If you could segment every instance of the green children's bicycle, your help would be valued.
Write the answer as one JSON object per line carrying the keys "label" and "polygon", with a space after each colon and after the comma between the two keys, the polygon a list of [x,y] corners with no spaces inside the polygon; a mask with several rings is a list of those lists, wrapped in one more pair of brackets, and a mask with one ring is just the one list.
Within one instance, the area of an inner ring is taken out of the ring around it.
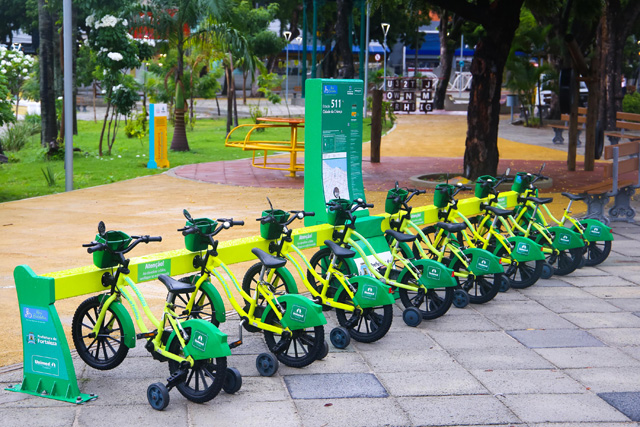
{"label": "green children's bicycle", "polygon": [[[99,222],[97,240],[83,246],[93,255],[94,264],[99,268],[111,268],[102,275],[102,284],[110,291],[101,295],[91,297],[80,304],[74,315],[72,325],[72,337],[79,356],[91,367],[101,370],[113,369],[122,363],[130,348],[135,347],[137,338],[146,340],[145,347],[157,361],[168,362],[170,374],[166,384],[156,383],[149,386],[147,392],[148,401],[154,409],[163,410],[169,403],[169,390],[176,386],[184,397],[194,402],[201,403],[211,400],[223,389],[231,394],[240,388],[241,378],[237,370],[227,367],[226,357],[231,354],[226,335],[210,322],[200,319],[182,319],[175,311],[174,298],[178,295],[194,291],[194,286],[173,280],[167,276],[162,275],[158,278],[167,288],[168,294],[161,319],[157,319],[150,310],[140,290],[130,277],[129,260],[124,256],[140,243],[159,242],[162,237],[130,236],[120,231],[106,231],[105,223]],[[140,333],[136,334],[133,320],[124,306],[123,299],[131,308]],[[143,321],[143,313],[156,329],[149,330]],[[136,298],[142,307],[142,314],[136,302]]]}

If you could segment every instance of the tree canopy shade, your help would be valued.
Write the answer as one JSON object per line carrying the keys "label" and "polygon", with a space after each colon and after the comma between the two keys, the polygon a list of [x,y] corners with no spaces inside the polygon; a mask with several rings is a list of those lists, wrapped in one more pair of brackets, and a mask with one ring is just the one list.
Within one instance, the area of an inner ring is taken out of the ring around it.
{"label": "tree canopy shade", "polygon": [[475,22],[483,26],[485,33],[478,41],[470,70],[473,76],[467,117],[468,127],[464,160],[464,174],[467,178],[474,179],[483,175],[496,175],[499,158],[497,144],[501,88],[505,64],[508,57],[512,41],[520,22],[520,10],[525,0],[429,0],[433,4],[439,6],[456,14],[467,20]]}

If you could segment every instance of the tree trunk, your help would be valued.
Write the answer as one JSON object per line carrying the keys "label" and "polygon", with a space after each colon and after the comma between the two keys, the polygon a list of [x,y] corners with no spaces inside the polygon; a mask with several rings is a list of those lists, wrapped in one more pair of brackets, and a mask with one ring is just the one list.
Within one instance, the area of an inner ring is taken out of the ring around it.
{"label": "tree trunk", "polygon": [[188,151],[190,150],[186,133],[185,122],[185,108],[184,87],[182,82],[184,67],[184,49],[183,42],[181,39],[177,44],[177,49],[176,86],[176,93],[174,117],[175,118],[173,138],[170,147],[171,150],[176,151]]}
{"label": "tree trunk", "polygon": [[471,66],[472,80],[470,98],[467,117],[468,127],[464,160],[464,175],[469,179],[475,179],[483,175],[496,175],[499,161],[499,153],[497,145],[501,89],[505,64],[508,56],[514,35],[520,21],[519,17],[523,0],[514,0],[501,3],[503,7],[498,10],[494,10],[491,19],[483,25],[487,33],[478,42]]}
{"label": "tree trunk", "polygon": [[456,50],[448,48],[450,38],[449,35],[449,31],[451,26],[450,15],[449,11],[445,11],[440,18],[439,32],[440,52],[440,74],[434,97],[434,109],[444,109],[447,88],[451,73],[453,57]]}
{"label": "tree trunk", "polygon": [[355,75],[355,70],[352,50],[352,46],[349,45],[349,17],[353,10],[353,0],[337,0],[337,11],[336,34],[336,47],[338,59],[338,62],[342,61],[343,67],[343,73],[342,78],[349,79],[353,79]]}
{"label": "tree trunk", "polygon": [[44,0],[38,0],[39,41],[40,91],[41,113],[41,144],[49,149],[49,153],[58,149],[57,138],[57,130],[56,111],[54,87],[52,83],[54,79],[53,60],[53,19]]}
{"label": "tree trunk", "polygon": [[232,125],[232,112],[233,106],[231,90],[231,86],[230,82],[233,77],[230,67],[226,67],[225,72],[228,91],[227,89],[227,123],[226,132],[228,136],[230,132]]}

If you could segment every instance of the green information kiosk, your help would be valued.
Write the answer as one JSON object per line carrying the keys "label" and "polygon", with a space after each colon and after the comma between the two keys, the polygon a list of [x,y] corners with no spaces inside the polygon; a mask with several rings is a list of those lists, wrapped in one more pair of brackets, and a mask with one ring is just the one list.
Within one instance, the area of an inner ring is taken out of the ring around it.
{"label": "green information kiosk", "polygon": [[305,217],[305,226],[327,223],[326,202],[334,198],[336,188],[341,198],[348,199],[365,198],[362,177],[362,140],[363,118],[363,80],[327,79],[307,79],[305,87],[305,194],[304,210],[315,212],[315,217]]}

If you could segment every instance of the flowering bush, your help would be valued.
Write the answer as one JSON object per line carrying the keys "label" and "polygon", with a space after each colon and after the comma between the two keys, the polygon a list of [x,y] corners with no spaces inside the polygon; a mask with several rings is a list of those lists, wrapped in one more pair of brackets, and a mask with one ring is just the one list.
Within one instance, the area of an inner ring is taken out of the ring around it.
{"label": "flowering bush", "polygon": [[36,61],[33,57],[26,55],[20,50],[8,49],[0,44],[0,73],[6,78],[6,85],[14,97],[18,96],[25,81],[29,79],[29,74],[33,71]]}

